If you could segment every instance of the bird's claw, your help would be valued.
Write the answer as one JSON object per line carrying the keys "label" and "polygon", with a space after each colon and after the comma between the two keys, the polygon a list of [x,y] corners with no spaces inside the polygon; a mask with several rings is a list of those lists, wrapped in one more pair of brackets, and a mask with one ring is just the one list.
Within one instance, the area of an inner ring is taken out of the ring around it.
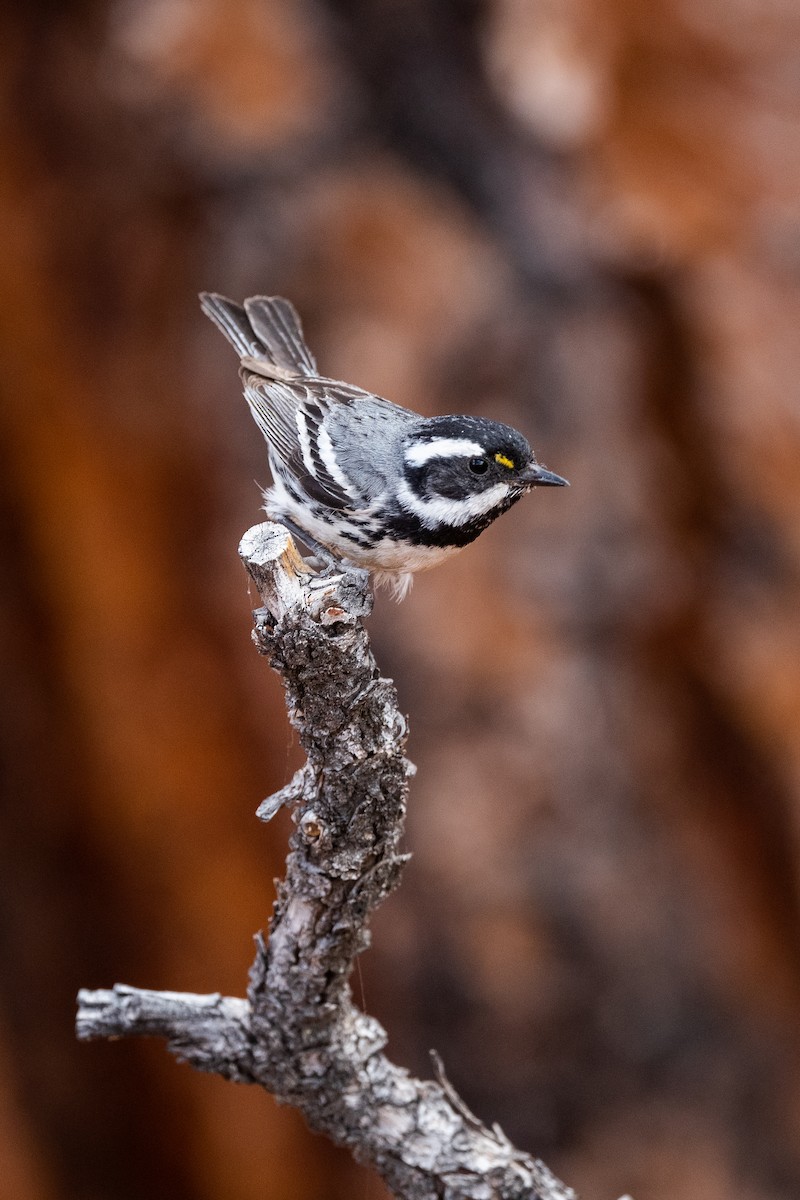
{"label": "bird's claw", "polygon": [[323,558],[319,554],[305,561],[313,566],[319,577],[327,579],[337,575],[349,575],[356,581],[360,588],[366,589],[369,585],[370,573],[367,569],[352,564],[345,560],[337,559],[331,556]]}

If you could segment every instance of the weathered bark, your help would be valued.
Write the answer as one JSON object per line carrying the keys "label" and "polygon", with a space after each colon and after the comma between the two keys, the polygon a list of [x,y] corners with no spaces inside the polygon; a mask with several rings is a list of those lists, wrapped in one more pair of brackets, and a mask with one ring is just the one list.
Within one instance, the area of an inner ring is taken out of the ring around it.
{"label": "weathered bark", "polygon": [[247,999],[141,990],[125,986],[80,993],[77,1027],[81,1039],[139,1034],[164,1035],[177,1058],[237,1082],[253,1082],[301,1110],[310,1124],[375,1167],[397,1195],[410,1199],[489,1200],[493,1197],[565,1200],[575,1196],[539,1161],[515,1149],[498,1127],[487,1129],[455,1094],[435,1056],[436,1082],[416,1080],[382,1054],[387,1035],[379,1023],[354,1007],[348,980],[356,956],[369,945],[368,920],[373,909],[397,886],[406,856],[399,852],[411,766],[404,754],[407,728],[391,681],[380,677],[361,619],[372,607],[364,576],[349,573],[330,577],[309,574],[283,527],[267,523],[247,532],[239,551],[263,601],[255,616],[254,643],[284,680],[289,714],[309,758],[289,785],[259,808],[266,821],[284,804],[291,805],[296,826],[267,941],[259,935]]}

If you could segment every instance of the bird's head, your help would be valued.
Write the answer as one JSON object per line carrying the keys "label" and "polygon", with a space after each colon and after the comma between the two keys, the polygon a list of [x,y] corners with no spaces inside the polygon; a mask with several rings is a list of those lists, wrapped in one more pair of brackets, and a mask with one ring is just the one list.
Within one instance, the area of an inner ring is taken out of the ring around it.
{"label": "bird's head", "polygon": [[527,440],[512,427],[487,419],[463,416],[429,418],[406,437],[403,448],[403,483],[400,496],[401,504],[420,518],[429,529],[440,524],[483,528],[509,507],[527,491],[536,486],[565,486],[567,481],[538,464]]}

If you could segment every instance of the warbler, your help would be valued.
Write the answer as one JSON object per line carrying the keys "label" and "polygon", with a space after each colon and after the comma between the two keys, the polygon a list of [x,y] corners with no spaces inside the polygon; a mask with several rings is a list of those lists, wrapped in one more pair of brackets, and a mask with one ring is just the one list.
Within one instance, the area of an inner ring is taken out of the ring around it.
{"label": "warbler", "polygon": [[273,485],[264,491],[266,514],[289,529],[329,570],[343,563],[368,570],[377,584],[391,587],[398,601],[406,595],[414,573],[435,566],[468,544],[534,486],[566,486],[568,481],[539,464],[527,440],[514,427],[482,417],[455,415],[425,417],[353,385],[321,376],[303,335],[299,317],[292,304],[285,298],[258,296],[245,300],[243,306],[215,293],[200,293],[201,307],[238,352],[245,399],[267,443]]}

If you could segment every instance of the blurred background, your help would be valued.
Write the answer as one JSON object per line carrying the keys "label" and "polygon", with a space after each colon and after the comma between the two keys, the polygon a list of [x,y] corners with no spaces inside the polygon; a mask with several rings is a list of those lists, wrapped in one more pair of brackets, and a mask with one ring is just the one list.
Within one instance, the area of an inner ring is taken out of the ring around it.
{"label": "blurred background", "polygon": [[253,811],[302,761],[286,720],[280,686],[250,645],[252,599],[235,548],[258,517],[266,453],[240,394],[234,354],[197,308],[197,290],[280,293],[294,300],[322,369],[425,412],[482,413],[518,425],[571,489],[534,493],[456,560],[419,579],[404,605],[380,595],[370,624],[376,652],[410,716],[413,780],[405,884],[380,913],[354,991],[389,1030],[391,1055],[427,1078],[434,1046],[467,1102],[591,1200],[788,1200],[800,1195],[800,913],[798,907],[800,728],[800,8],[776,0],[291,0],[47,0],[4,6],[0,19],[0,488],[2,687],[0,694],[0,1196],[5,1200],[382,1200],[382,1184],[264,1094],[178,1067],[159,1042],[78,1045],[72,1037],[76,988],[114,983],[243,994],[255,930],[266,924],[285,851],[288,817],[261,827]]}

